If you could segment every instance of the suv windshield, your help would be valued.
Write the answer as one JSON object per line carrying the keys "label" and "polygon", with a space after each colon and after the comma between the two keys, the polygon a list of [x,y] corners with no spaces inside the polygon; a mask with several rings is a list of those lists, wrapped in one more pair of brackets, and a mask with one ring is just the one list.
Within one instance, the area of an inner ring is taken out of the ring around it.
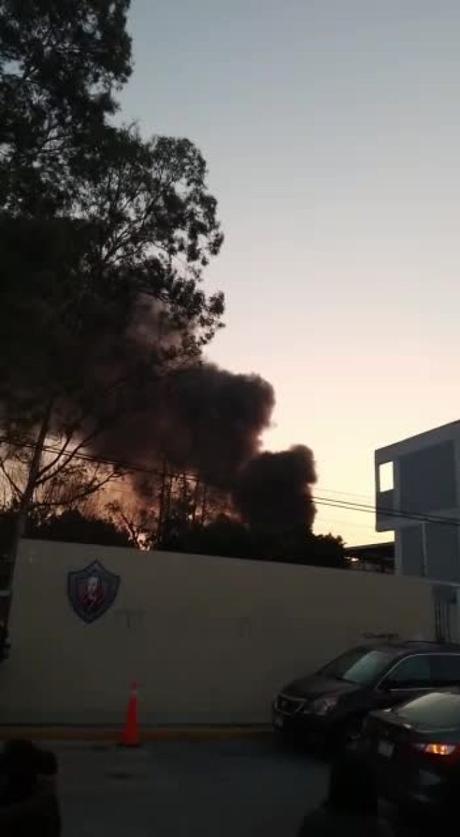
{"label": "suv windshield", "polygon": [[377,678],[383,675],[389,663],[395,658],[395,654],[389,650],[358,647],[347,652],[336,659],[327,665],[320,671],[321,675],[362,685],[368,685]]}
{"label": "suv windshield", "polygon": [[401,707],[395,710],[396,714],[413,724],[432,729],[446,729],[460,726],[460,695],[451,693],[434,692],[416,699]]}

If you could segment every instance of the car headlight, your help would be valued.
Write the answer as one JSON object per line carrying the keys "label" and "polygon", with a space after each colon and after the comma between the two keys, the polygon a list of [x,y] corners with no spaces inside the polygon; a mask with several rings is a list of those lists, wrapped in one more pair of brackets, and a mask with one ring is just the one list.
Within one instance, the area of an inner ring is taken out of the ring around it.
{"label": "car headlight", "polygon": [[318,698],[312,702],[311,706],[311,710],[316,714],[320,716],[324,716],[333,710],[336,706],[338,702],[339,698],[338,696],[327,696]]}

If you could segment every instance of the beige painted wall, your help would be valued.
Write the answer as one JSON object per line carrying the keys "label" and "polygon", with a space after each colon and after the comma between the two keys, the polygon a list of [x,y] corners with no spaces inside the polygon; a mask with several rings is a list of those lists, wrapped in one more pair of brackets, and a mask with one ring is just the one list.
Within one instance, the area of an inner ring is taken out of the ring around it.
{"label": "beige painted wall", "polygon": [[[147,723],[225,723],[266,722],[273,693],[288,680],[306,673],[361,639],[364,632],[384,633],[395,632],[406,638],[432,637],[431,587],[424,581],[383,575],[218,558],[48,542],[23,541],[16,572],[11,627],[12,651],[10,660],[0,667],[0,722],[109,723],[122,721],[131,680],[140,681],[141,718]],[[67,572],[83,568],[95,559],[122,577],[119,592],[112,609],[90,626],[81,621],[72,610],[67,599]]]}

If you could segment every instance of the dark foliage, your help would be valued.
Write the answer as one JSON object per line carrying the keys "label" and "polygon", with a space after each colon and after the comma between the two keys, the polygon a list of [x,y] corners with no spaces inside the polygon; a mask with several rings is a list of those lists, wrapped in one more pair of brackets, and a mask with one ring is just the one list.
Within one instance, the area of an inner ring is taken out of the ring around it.
{"label": "dark foliage", "polygon": [[220,515],[216,520],[205,526],[188,524],[176,517],[168,521],[159,548],[171,551],[186,552],[256,560],[267,560],[334,568],[347,568],[343,541],[330,535],[318,536],[310,532],[295,530],[281,535],[272,531],[264,533],[252,531],[237,521],[225,515]]}
{"label": "dark foliage", "polygon": [[132,544],[127,533],[119,529],[107,519],[103,519],[92,516],[86,516],[77,510],[71,510],[58,515],[51,516],[41,522],[30,519],[28,523],[27,537],[44,540],[96,544],[110,546],[131,546]]}
{"label": "dark foliage", "polygon": [[70,209],[75,195],[75,176],[93,159],[99,143],[110,130],[106,118],[118,109],[112,93],[131,75],[131,43],[125,27],[129,0],[0,0],[0,205],[14,213],[48,216]]}

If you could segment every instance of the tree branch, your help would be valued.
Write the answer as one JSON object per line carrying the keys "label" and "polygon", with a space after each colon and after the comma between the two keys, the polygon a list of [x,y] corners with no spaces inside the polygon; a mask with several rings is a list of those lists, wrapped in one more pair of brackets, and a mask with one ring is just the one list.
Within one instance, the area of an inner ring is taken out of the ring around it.
{"label": "tree branch", "polygon": [[46,481],[42,479],[44,474],[49,472],[59,461],[64,454],[69,445],[72,438],[76,429],[75,427],[66,435],[64,444],[59,452],[53,460],[45,466],[41,468],[38,474],[38,478],[36,484],[37,486]]}
{"label": "tree branch", "polygon": [[9,483],[11,487],[18,497],[21,497],[23,492],[21,490],[17,485],[7,470],[4,465],[4,461],[0,461],[0,470],[6,478]]}
{"label": "tree branch", "polygon": [[96,483],[92,480],[82,489],[70,497],[64,498],[60,498],[59,500],[38,502],[34,504],[38,507],[48,508],[70,505],[88,497],[100,490],[105,485],[111,481],[121,476],[114,471],[103,479]]}

